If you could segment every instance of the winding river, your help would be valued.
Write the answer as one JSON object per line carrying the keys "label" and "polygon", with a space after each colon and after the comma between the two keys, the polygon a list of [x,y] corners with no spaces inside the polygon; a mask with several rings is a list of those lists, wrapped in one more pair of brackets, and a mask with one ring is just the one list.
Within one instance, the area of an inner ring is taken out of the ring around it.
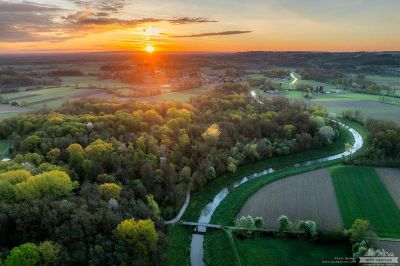
{"label": "winding river", "polygon": [[[222,200],[229,194],[229,192],[248,181],[274,172],[274,168],[270,168],[264,170],[245,177],[238,181],[233,184],[230,188],[226,187],[219,192],[213,199],[213,200],[202,209],[200,216],[198,220],[198,223],[208,224],[209,223],[214,212],[219,205]],[[342,153],[318,159],[314,160],[306,161],[301,163],[297,163],[293,165],[285,167],[286,168],[306,166],[338,159],[348,156],[358,151],[363,145],[363,140],[360,134],[355,130],[344,124],[340,122],[336,122],[340,125],[344,127],[350,131],[354,138],[355,142],[351,149]],[[192,234],[192,238],[190,251],[191,265],[194,266],[204,266],[205,264],[203,259],[204,255],[204,234]],[[206,233],[206,228],[199,225],[196,231],[203,233]]]}

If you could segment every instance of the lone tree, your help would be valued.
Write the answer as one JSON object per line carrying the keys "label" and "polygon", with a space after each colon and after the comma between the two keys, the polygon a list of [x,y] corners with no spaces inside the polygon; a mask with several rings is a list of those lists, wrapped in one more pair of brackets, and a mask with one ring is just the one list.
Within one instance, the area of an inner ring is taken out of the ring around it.
{"label": "lone tree", "polygon": [[291,229],[292,224],[290,220],[289,220],[287,216],[283,215],[282,215],[277,219],[279,226],[278,231],[282,233],[285,232],[290,231]]}
{"label": "lone tree", "polygon": [[315,222],[311,220],[303,221],[304,220],[300,221],[298,225],[298,229],[303,232],[304,232],[306,238],[313,239],[315,239],[317,236],[318,235],[317,226]]}
{"label": "lone tree", "polygon": [[360,219],[356,219],[353,224],[350,230],[350,237],[351,241],[358,242],[360,242],[364,240],[368,242],[368,239],[371,235],[371,233],[369,225],[369,221],[367,220]]}

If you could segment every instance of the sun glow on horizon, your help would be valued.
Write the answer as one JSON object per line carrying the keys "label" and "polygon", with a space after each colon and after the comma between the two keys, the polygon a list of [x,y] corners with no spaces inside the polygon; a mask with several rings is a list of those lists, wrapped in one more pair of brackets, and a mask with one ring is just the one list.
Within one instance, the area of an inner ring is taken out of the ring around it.
{"label": "sun glow on horizon", "polygon": [[145,51],[149,53],[153,53],[155,50],[153,46],[151,45],[147,45],[145,49]]}

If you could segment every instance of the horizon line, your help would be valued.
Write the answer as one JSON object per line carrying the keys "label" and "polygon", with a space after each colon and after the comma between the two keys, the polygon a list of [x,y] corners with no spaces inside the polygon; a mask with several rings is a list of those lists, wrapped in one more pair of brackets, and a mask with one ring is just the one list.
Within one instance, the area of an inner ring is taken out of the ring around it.
{"label": "horizon line", "polygon": [[[202,54],[226,54],[249,53],[400,53],[400,50],[351,50],[343,51],[339,50],[335,51],[323,50],[246,50],[242,51],[157,51],[153,54],[189,54],[193,53]],[[26,51],[4,52],[0,52],[0,56],[15,55],[62,55],[85,54],[111,54],[115,53],[138,54],[146,54],[146,52],[144,51],[114,50],[116,51],[88,51],[74,50],[70,52],[66,51],[62,51],[58,52],[50,50],[48,51]]]}

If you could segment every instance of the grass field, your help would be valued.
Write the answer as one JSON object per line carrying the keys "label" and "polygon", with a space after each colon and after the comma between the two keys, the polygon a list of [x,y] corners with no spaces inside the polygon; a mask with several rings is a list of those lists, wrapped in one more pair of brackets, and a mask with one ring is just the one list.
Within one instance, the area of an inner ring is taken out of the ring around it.
{"label": "grass field", "polygon": [[[184,221],[196,221],[200,214],[201,210],[220,190],[238,180],[252,173],[266,169],[270,167],[277,167],[336,154],[343,151],[345,143],[354,143],[354,138],[347,130],[341,129],[341,136],[337,141],[332,144],[319,149],[315,149],[304,152],[283,157],[279,157],[239,167],[235,173],[221,176],[210,183],[200,191],[192,194],[190,202],[182,218]],[[218,207],[213,217],[219,214],[223,218],[221,223],[225,223],[229,220],[228,225],[234,219],[247,198],[268,182],[291,175],[298,174],[302,171],[310,171],[316,169],[311,167],[304,167],[302,168],[295,168],[295,171],[289,171],[266,176],[255,179],[239,187],[229,194],[221,203],[220,207]],[[186,252],[181,252],[186,250],[191,240],[191,234],[183,230],[177,230],[170,232],[176,236],[170,236],[171,240],[175,239],[179,241],[178,243],[172,241],[165,247],[165,265],[186,265],[189,259]],[[330,164],[321,164],[318,168],[326,167]]]}
{"label": "grass field", "polygon": [[93,76],[78,76],[74,77],[63,77],[61,78],[62,82],[62,85],[67,86],[75,86],[77,85],[82,88],[86,88],[90,86],[94,86],[100,88],[116,88],[125,87],[129,87],[132,85],[116,80],[100,80]]}
{"label": "grass field", "polygon": [[8,140],[0,140],[0,160],[7,156],[9,145],[10,144],[6,141]]}
{"label": "grass field", "polygon": [[[347,110],[359,110],[363,116],[380,120],[385,120],[400,121],[400,105],[389,104],[380,102],[380,98],[385,96],[358,93],[328,94],[314,94],[312,100],[305,100],[303,92],[295,91],[285,91],[285,96],[290,99],[297,100],[301,100],[324,106],[327,108],[328,112],[333,112],[339,114]],[[400,103],[400,99],[386,97],[385,98],[389,99],[394,103]]]}
{"label": "grass field", "polygon": [[337,257],[347,257],[351,256],[350,250],[350,246],[344,243],[319,243],[309,242],[304,240],[288,239],[262,238],[239,239],[235,238],[236,246],[243,266],[282,265],[295,265],[299,266],[304,265],[321,265],[323,261],[333,261]]}
{"label": "grass field", "polygon": [[[348,93],[338,94],[334,93],[330,94],[313,94],[313,99],[307,100],[304,98],[305,92],[294,91],[294,85],[284,84],[283,88],[287,90],[283,94],[289,99],[309,101],[313,103],[325,106],[329,112],[333,112],[339,114],[347,110],[359,110],[365,118],[366,117],[381,120],[385,120],[400,121],[400,100],[398,99],[384,96],[359,93]],[[397,84],[400,88],[400,77],[388,77],[371,75],[366,78],[379,84],[389,85],[393,86]],[[312,87],[319,86],[323,86],[325,90],[335,90],[336,88],[334,84],[324,83],[312,80],[302,80],[300,76],[296,74],[299,79],[298,84],[306,84]],[[385,97],[391,104],[381,102],[380,97]],[[400,96],[400,89],[396,93]],[[265,93],[261,91],[257,92],[265,95]]]}
{"label": "grass field", "polygon": [[325,106],[329,112],[334,112],[332,113],[340,114],[344,111],[349,110],[356,110],[360,111],[362,116],[366,118],[371,118],[379,120],[389,120],[393,121],[400,122],[400,106],[396,105],[391,105],[377,102],[369,101],[337,101],[333,102],[329,101],[320,102],[316,101],[313,103]]}
{"label": "grass field", "polygon": [[387,85],[395,87],[400,88],[400,77],[392,76],[371,75],[367,75],[366,78],[367,80],[383,85]]}
{"label": "grass field", "polygon": [[137,101],[150,102],[158,102],[162,101],[171,100],[181,101],[188,102],[193,97],[198,96],[208,91],[208,87],[206,86],[198,88],[181,91],[173,92],[165,94],[154,96],[139,98],[137,98]]}
{"label": "grass field", "polygon": [[[269,237],[258,237],[242,239],[233,236],[234,242],[240,258],[240,262],[242,266],[257,266],[272,265],[276,266],[281,265],[308,265],[321,265],[323,261],[333,261],[335,257],[351,257],[351,248],[349,244],[340,242],[336,243],[328,243],[312,242],[296,239],[284,239]],[[227,236],[221,231],[213,231],[206,234],[205,242],[207,247],[205,260],[207,266],[225,266],[238,265],[234,256],[234,253],[229,244]],[[212,249],[208,243],[212,243]]]}
{"label": "grass field", "polygon": [[400,238],[400,210],[396,205],[383,183],[372,167],[365,167],[335,166],[331,168],[331,174],[336,193],[340,211],[346,228],[350,228],[355,219],[359,218],[368,219],[378,236]]}
{"label": "grass field", "polygon": [[25,104],[28,109],[34,110],[38,110],[43,108],[44,104],[46,104],[48,108],[55,108],[61,106],[67,99],[75,94],[84,92],[86,89],[77,89],[70,87],[57,87],[59,88],[37,89],[39,90],[22,91],[2,94],[2,96],[6,98],[10,101],[17,101],[21,105]]}

